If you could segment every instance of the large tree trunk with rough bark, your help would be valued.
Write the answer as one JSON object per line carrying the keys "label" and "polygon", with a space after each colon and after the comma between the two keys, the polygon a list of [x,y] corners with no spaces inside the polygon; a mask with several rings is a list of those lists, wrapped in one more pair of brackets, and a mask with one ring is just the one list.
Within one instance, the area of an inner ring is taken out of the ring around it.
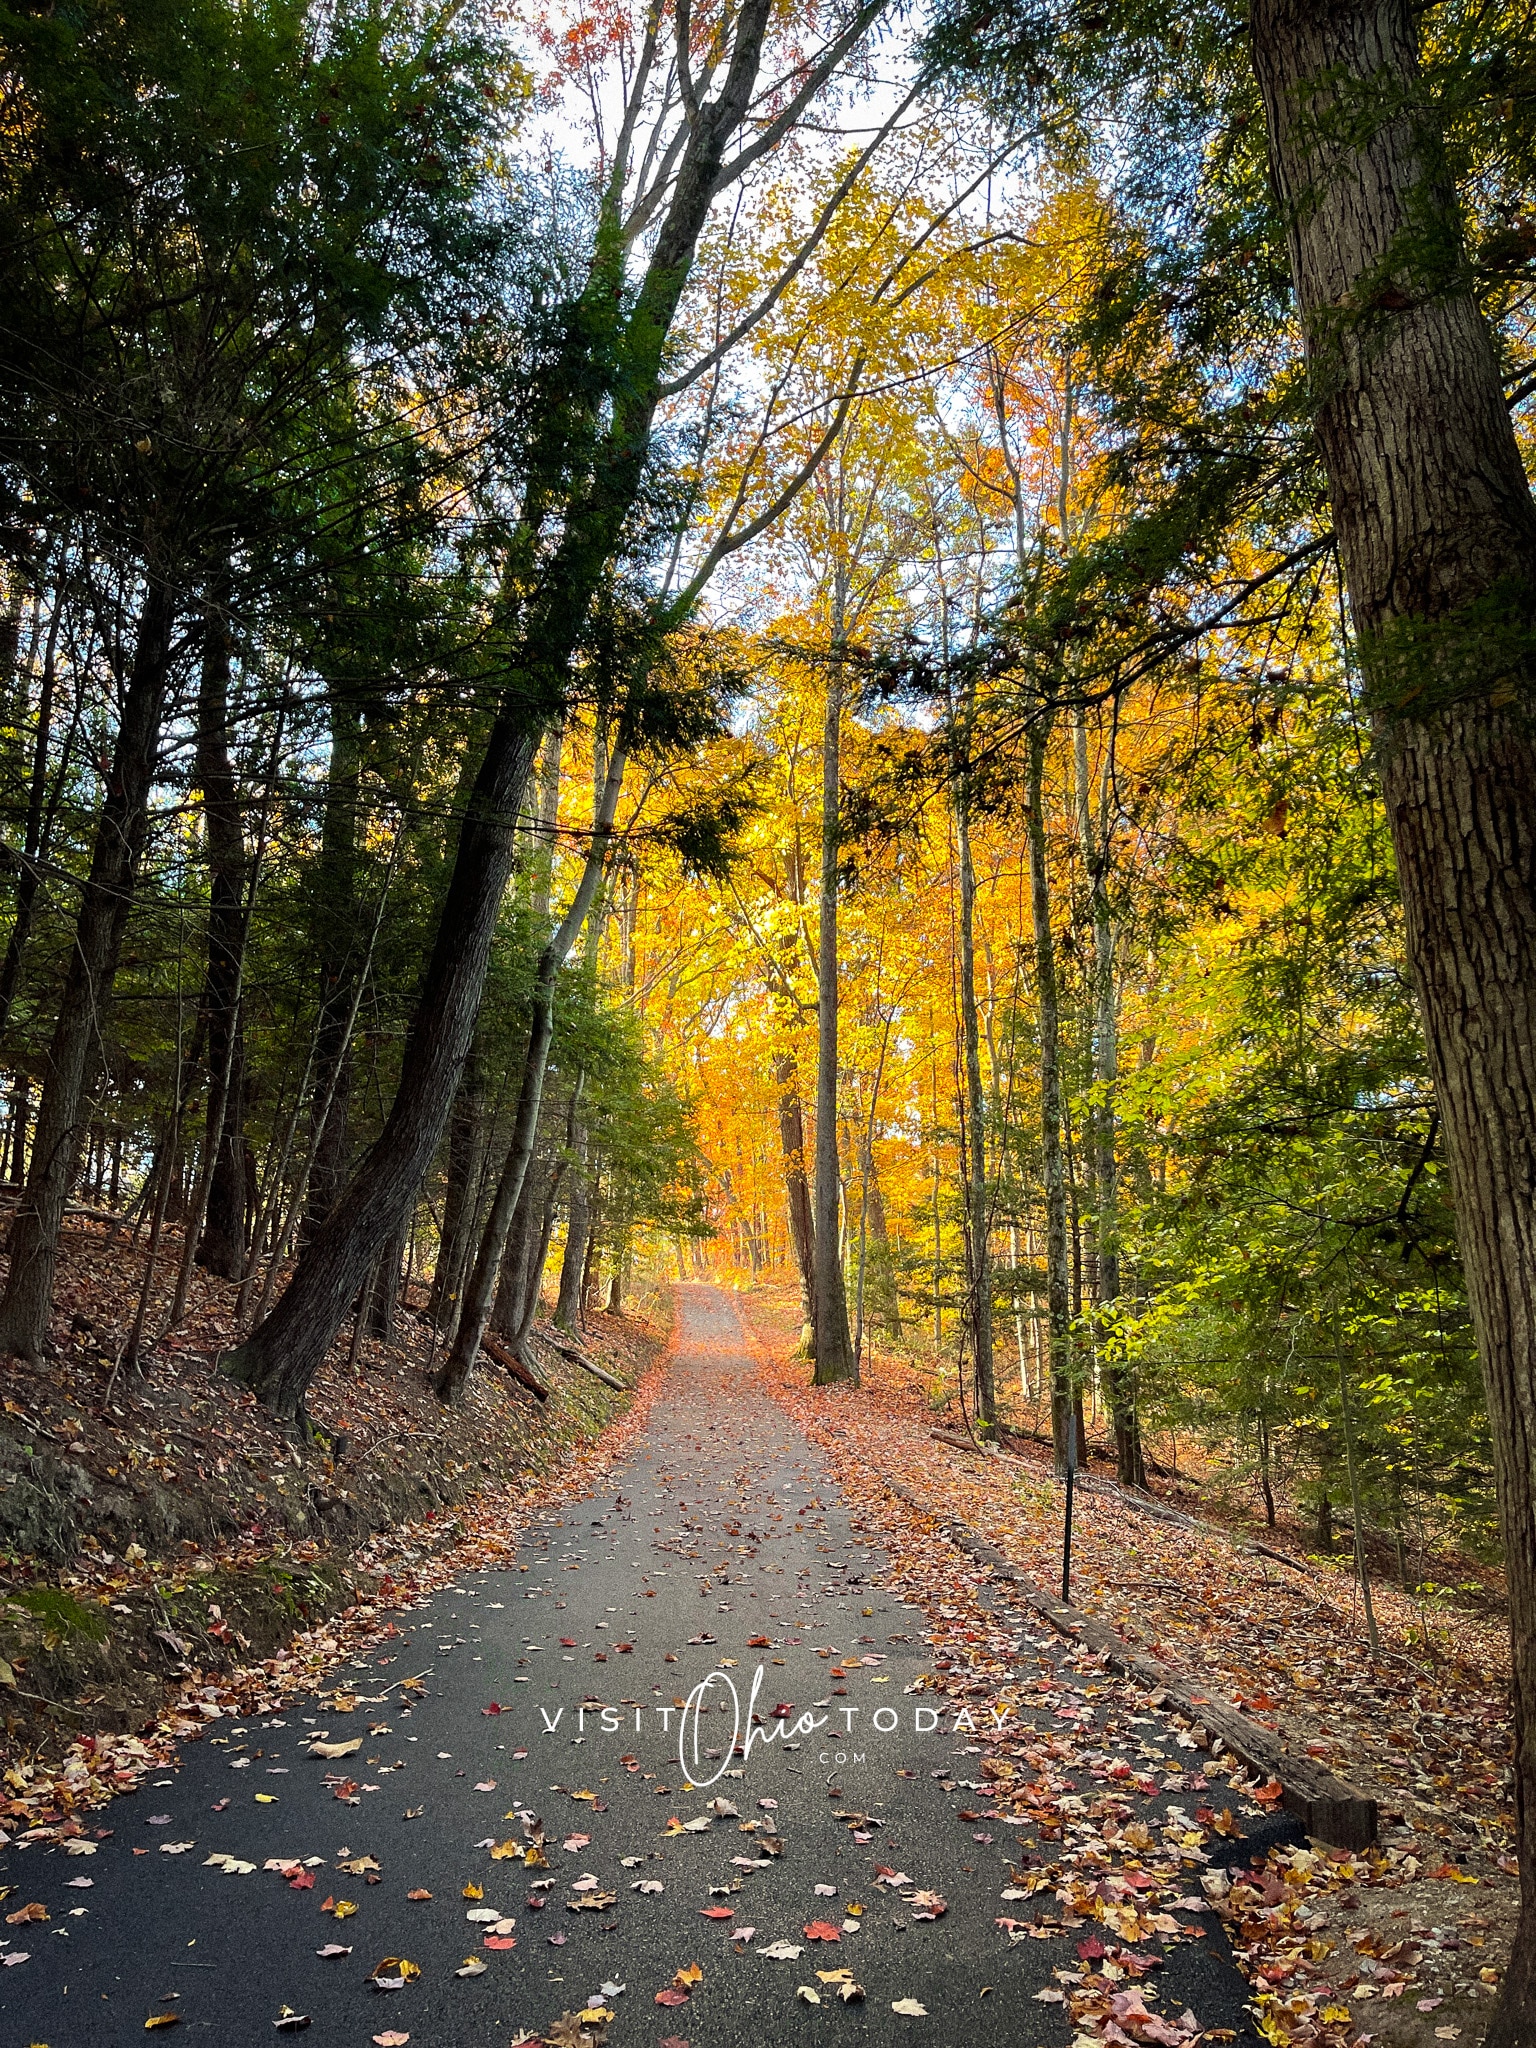
{"label": "large tree trunk with rough bark", "polygon": [[840,747],[844,686],[840,653],[828,663],[823,729],[820,918],[818,949],[818,1043],[813,1215],[814,1269],[813,1307],[815,1340],[814,1384],[858,1381],[858,1366],[852,1348],[841,1254],[840,1210],[841,1178],[838,1139],[839,1054],[838,919],[840,840]]}
{"label": "large tree trunk with rough bark", "polygon": [[1502,393],[1494,345],[1472,294],[1461,224],[1418,60],[1418,15],[1405,0],[1341,6],[1338,0],[1255,0],[1251,33],[1278,194],[1284,206],[1338,540],[1377,729],[1383,797],[1395,844],[1411,960],[1421,999],[1493,1432],[1513,1642],[1514,1760],[1522,1917],[1485,2048],[1526,2048],[1536,2037],[1536,1206],[1536,685],[1536,513]]}
{"label": "large tree trunk with rough bark", "polygon": [[175,600],[167,583],[151,573],[139,619],[135,650],[75,929],[58,1017],[50,1047],[27,1184],[9,1236],[10,1270],[0,1310],[0,1351],[37,1361],[45,1341],[65,1205],[75,1174],[85,1108],[139,869],[169,671]]}

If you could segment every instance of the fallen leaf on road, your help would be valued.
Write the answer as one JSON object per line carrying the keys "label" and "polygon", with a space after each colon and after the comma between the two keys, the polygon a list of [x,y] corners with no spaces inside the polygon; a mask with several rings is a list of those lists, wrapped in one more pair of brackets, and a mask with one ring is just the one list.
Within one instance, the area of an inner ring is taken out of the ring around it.
{"label": "fallen leaf on road", "polygon": [[308,1753],[314,1756],[333,1760],[358,1751],[362,1745],[362,1736],[339,1741],[316,1740],[308,1745]]}
{"label": "fallen leaf on road", "polygon": [[403,2048],[410,2039],[409,2033],[391,2030],[372,2037],[376,2048]]}
{"label": "fallen leaf on road", "polygon": [[315,1952],[318,1956],[325,1959],[334,1959],[350,1955],[353,1951],[351,1946],[331,1943],[323,1946]]}
{"label": "fallen leaf on road", "polygon": [[803,1951],[802,1946],[791,1944],[781,1939],[766,1946],[757,1948],[753,1953],[775,1960],[795,1960]]}
{"label": "fallen leaf on road", "polygon": [[421,1977],[420,1966],[406,1958],[389,1956],[383,1959],[370,1975],[370,1981],[380,1990],[397,1990]]}
{"label": "fallen leaf on road", "polygon": [[908,1997],[892,2002],[890,2010],[902,2016],[921,2017],[927,2016],[927,2010],[917,1999]]}
{"label": "fallen leaf on road", "polygon": [[797,1988],[797,1996],[806,2003],[819,2006],[821,2002],[820,1994],[812,1987],[800,1984]]}
{"label": "fallen leaf on road", "polygon": [[467,1957],[454,1973],[459,1978],[473,1977],[487,1973],[489,1967],[480,1957]]}
{"label": "fallen leaf on road", "polygon": [[836,1942],[840,1940],[840,1930],[824,1920],[816,1920],[806,1925],[802,1930],[807,1940],[826,1941]]}

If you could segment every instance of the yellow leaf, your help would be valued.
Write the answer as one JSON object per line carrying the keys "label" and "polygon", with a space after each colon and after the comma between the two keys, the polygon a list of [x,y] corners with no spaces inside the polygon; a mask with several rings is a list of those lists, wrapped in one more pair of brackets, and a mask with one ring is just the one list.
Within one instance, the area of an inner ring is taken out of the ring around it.
{"label": "yellow leaf", "polygon": [[465,1899],[474,1900],[480,1900],[484,1897],[483,1888],[476,1883],[470,1882],[463,1887],[462,1895]]}
{"label": "yellow leaf", "polygon": [[616,2016],[609,2008],[598,2006],[582,2009],[578,2016],[580,2023],[585,2026],[596,2026],[610,2024]]}
{"label": "yellow leaf", "polygon": [[344,1900],[339,1900],[333,1910],[334,1919],[341,1920],[354,1915],[358,1909],[356,1902]]}
{"label": "yellow leaf", "polygon": [[145,2031],[180,2024],[181,2014],[172,2012],[153,2015],[145,2020]]}
{"label": "yellow leaf", "polygon": [[704,1980],[701,1966],[691,1963],[677,1970],[672,1981],[677,1988],[688,1989]]}
{"label": "yellow leaf", "polygon": [[262,1793],[254,1795],[256,1803],[278,1803],[277,1796],[268,1794]]}

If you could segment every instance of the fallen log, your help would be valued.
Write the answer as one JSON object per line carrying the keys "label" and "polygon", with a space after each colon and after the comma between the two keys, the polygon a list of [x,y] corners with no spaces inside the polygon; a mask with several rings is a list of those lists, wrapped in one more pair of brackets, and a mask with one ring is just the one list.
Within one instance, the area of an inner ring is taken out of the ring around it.
{"label": "fallen log", "polygon": [[[960,1520],[938,1515],[943,1532],[973,1559],[992,1568],[994,1581],[1013,1585],[1025,1602],[1062,1635],[1081,1643],[1117,1672],[1148,1688],[1159,1705],[1170,1706],[1191,1721],[1197,1741],[1203,1732],[1208,1747],[1218,1741],[1244,1764],[1281,1784],[1281,1805],[1296,1816],[1309,1836],[1339,1847],[1359,1850],[1376,1842],[1378,1831],[1378,1803],[1308,1759],[1291,1755],[1271,1732],[1255,1725],[1238,1709],[1210,1699],[1188,1676],[1134,1650],[1111,1626],[1053,1597]],[[887,1477],[881,1483],[920,1514],[934,1512]]]}
{"label": "fallen log", "polygon": [[550,1390],[525,1364],[514,1352],[488,1330],[481,1338],[481,1348],[494,1362],[542,1401],[548,1399]]}
{"label": "fallen log", "polygon": [[555,1336],[547,1330],[541,1330],[536,1333],[540,1341],[562,1356],[578,1365],[615,1391],[626,1392],[630,1390],[626,1383],[593,1360],[575,1346]]}

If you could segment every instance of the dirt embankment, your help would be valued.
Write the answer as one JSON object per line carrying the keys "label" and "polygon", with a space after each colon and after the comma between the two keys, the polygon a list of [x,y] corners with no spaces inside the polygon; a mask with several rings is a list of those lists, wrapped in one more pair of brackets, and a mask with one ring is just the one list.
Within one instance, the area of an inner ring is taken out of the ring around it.
{"label": "dirt embankment", "polygon": [[[629,1400],[550,1345],[538,1351],[550,1398],[542,1401],[484,1357],[461,1407],[445,1411],[431,1390],[440,1348],[418,1288],[389,1345],[343,1333],[311,1390],[317,1441],[301,1446],[216,1366],[231,1329],[232,1289],[198,1272],[188,1320],[174,1348],[156,1351],[142,1376],[114,1369],[143,1271],[131,1250],[99,1231],[75,1230],[62,1280],[51,1357],[38,1369],[10,1360],[0,1372],[0,1709],[5,1725],[4,1762],[38,1754],[87,1732],[138,1727],[170,1690],[268,1655],[300,1629],[368,1596],[378,1573],[359,1568],[358,1551],[382,1532],[413,1525],[426,1545],[448,1534],[456,1510],[489,1483],[540,1474],[604,1428]],[[663,1320],[596,1315],[581,1342],[587,1355],[630,1389],[664,1348]]]}

